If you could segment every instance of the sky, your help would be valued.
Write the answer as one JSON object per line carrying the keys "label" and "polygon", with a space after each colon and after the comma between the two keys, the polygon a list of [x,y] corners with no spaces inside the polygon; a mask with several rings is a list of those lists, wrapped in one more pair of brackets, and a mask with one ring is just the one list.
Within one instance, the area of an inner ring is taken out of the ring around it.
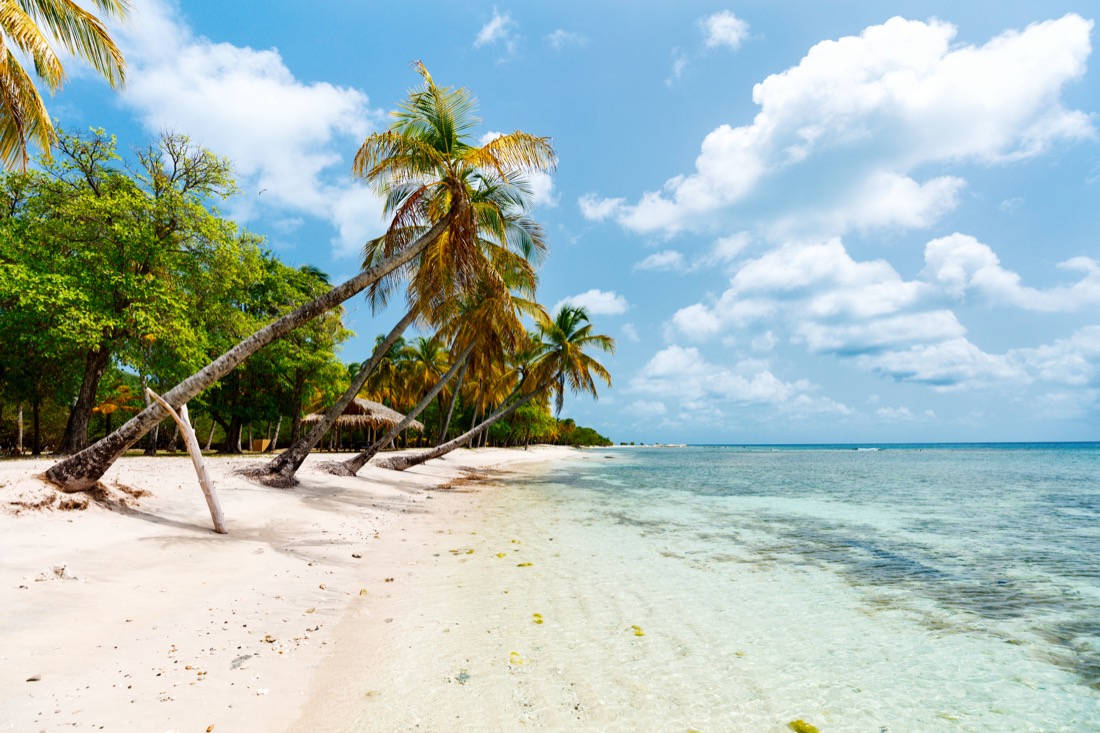
{"label": "sky", "polygon": [[[384,231],[380,202],[349,172],[355,151],[420,81],[410,64],[421,59],[441,86],[465,86],[479,99],[477,139],[518,129],[552,139],[560,162],[552,174],[532,177],[533,214],[546,231],[550,251],[540,270],[539,300],[549,308],[566,301],[586,306],[597,331],[616,338],[616,353],[600,356],[614,380],[596,399],[569,398],[562,414],[622,442],[764,443],[1100,440],[1100,74],[1092,51],[1100,2],[1060,0],[837,2],[766,0],[735,2],[507,2],[319,0],[136,0],[129,21],[111,26],[128,60],[128,86],[119,94],[74,61],[70,83],[47,104],[65,129],[106,128],[126,147],[146,143],[164,129],[183,133],[234,162],[242,192],[222,208],[290,264],[315,264],[337,283],[357,272],[363,241]],[[366,359],[373,340],[401,317],[395,309],[374,314],[361,298],[347,303],[349,324],[358,333],[341,355],[348,362]]]}

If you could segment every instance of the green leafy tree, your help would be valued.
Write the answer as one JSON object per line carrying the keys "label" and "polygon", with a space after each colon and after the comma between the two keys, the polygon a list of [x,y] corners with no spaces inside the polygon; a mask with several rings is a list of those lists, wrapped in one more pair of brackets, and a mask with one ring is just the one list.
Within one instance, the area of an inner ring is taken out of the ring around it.
{"label": "green leafy tree", "polygon": [[98,130],[86,135],[60,133],[55,157],[43,161],[43,170],[7,175],[4,180],[8,200],[20,200],[0,224],[8,233],[7,256],[40,277],[57,276],[66,288],[80,294],[78,306],[66,316],[79,330],[67,328],[81,352],[77,361],[83,369],[59,452],[76,452],[88,444],[88,425],[96,399],[98,383],[114,360],[144,371],[152,369],[154,357],[167,355],[162,345],[173,345],[163,363],[179,363],[180,352],[196,352],[195,330],[183,326],[187,320],[183,292],[209,270],[210,253],[235,238],[235,227],[207,207],[208,200],[234,191],[228,162],[192,145],[184,136],[167,134],[139,155],[136,175],[119,168],[114,138]]}

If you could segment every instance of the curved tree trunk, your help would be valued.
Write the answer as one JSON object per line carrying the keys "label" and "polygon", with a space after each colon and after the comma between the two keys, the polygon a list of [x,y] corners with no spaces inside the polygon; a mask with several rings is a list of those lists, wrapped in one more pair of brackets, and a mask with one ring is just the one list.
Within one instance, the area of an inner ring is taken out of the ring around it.
{"label": "curved tree trunk", "polygon": [[450,441],[428,451],[409,456],[394,456],[380,460],[374,465],[385,468],[401,471],[411,467],[442,456],[467,443],[474,438],[481,434],[496,422],[510,415],[524,405],[531,401],[537,393],[536,391],[525,396],[491,416],[473,429]]}
{"label": "curved tree trunk", "polygon": [[440,378],[436,384],[406,416],[401,422],[396,425],[381,439],[377,441],[366,450],[352,458],[340,464],[350,475],[354,475],[385,445],[409,426],[416,417],[425,409],[466,362],[475,344],[471,343],[463,351],[447,372]]}
{"label": "curved tree trunk", "polygon": [[304,439],[294,441],[290,447],[258,472],[257,477],[267,484],[277,486],[293,486],[296,482],[294,476],[307,456],[320,442],[327,432],[363,387],[370,375],[404,331],[412,324],[416,317],[416,310],[410,310],[394,327],[383,342],[375,348],[370,358],[362,367],[343,395],[326,412],[322,420],[310,430]]}
{"label": "curved tree trunk", "polygon": [[109,363],[111,354],[109,346],[105,343],[99,348],[86,354],[84,374],[77,398],[70,412],[63,438],[57,452],[67,454],[79,452],[88,445],[88,432],[90,419],[95,402],[98,385]]}
{"label": "curved tree trunk", "polygon": [[[261,348],[357,294],[381,278],[415,258],[446,229],[450,222],[450,215],[436,224],[414,243],[400,253],[364,271],[337,287],[259,330],[162,395],[169,404],[177,408],[212,385]],[[64,492],[80,491],[92,487],[120,455],[169,414],[160,404],[154,403],[102,440],[47,469],[46,477]]]}

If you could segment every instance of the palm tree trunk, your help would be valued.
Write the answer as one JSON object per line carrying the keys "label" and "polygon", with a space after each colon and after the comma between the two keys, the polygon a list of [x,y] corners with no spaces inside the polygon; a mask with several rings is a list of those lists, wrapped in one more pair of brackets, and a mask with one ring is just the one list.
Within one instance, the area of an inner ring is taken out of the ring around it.
{"label": "palm tree trunk", "polygon": [[[444,232],[457,212],[452,211],[405,250],[364,271],[337,287],[256,332],[162,395],[169,404],[176,408],[192,399],[263,347],[357,294],[386,275],[417,257],[428,245]],[[154,403],[105,438],[51,467],[45,477],[65,492],[81,491],[92,487],[121,454],[169,414],[159,403]]]}
{"label": "palm tree trunk", "polygon": [[211,415],[211,426],[206,443],[205,448],[207,451],[211,450],[212,442],[217,423],[217,420]]}
{"label": "palm tree trunk", "polygon": [[456,381],[446,415],[437,444],[437,448],[445,440],[458,398],[459,392],[462,386],[468,365],[468,361],[464,362],[461,370],[457,377]]}
{"label": "palm tree trunk", "polygon": [[383,342],[376,347],[370,358],[361,368],[345,392],[303,439],[295,441],[289,448],[269,463],[262,472],[267,475],[278,475],[278,480],[268,479],[263,482],[273,485],[290,486],[296,483],[294,476],[309,453],[318,445],[325,434],[342,414],[363,387],[370,375],[407,328],[412,324],[416,317],[416,310],[410,310],[394,327]]}
{"label": "palm tree trunk", "polygon": [[24,430],[23,415],[23,407],[20,402],[18,411],[17,430],[17,437],[16,448],[18,455],[23,455],[23,434]]}
{"label": "palm tree trunk", "polygon": [[412,422],[431,402],[466,362],[475,345],[472,341],[463,351],[450,368],[402,421],[393,427],[381,440],[377,441],[366,450],[339,465],[348,470],[348,475],[354,475],[387,443],[408,427]]}
{"label": "palm tree trunk", "polygon": [[394,456],[380,460],[374,465],[385,468],[401,471],[411,467],[442,456],[465,444],[485,431],[496,422],[510,415],[532,400],[538,391],[526,395],[510,405],[494,414],[470,431],[442,445],[430,450],[410,456]]}

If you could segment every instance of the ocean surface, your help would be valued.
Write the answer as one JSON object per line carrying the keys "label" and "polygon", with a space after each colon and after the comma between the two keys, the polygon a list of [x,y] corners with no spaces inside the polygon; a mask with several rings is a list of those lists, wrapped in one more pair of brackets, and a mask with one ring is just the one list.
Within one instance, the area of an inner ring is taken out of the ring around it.
{"label": "ocean surface", "polygon": [[541,572],[523,602],[562,627],[524,632],[548,635],[545,642],[525,652],[573,686],[578,729],[786,731],[798,719],[827,731],[1100,731],[1100,443],[1075,444],[981,444],[644,447],[585,451],[579,459],[508,482],[508,499],[485,519],[502,525],[500,539],[522,532],[542,539],[529,556]]}

